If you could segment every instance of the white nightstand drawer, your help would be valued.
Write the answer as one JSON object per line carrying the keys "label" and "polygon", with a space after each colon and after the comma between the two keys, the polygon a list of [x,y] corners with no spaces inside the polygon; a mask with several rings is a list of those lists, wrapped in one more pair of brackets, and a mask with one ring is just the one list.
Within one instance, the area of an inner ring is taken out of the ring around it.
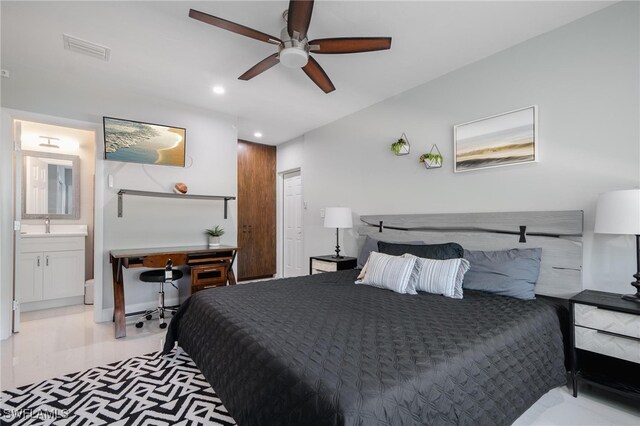
{"label": "white nightstand drawer", "polygon": [[337,267],[338,267],[337,263],[314,259],[313,258],[311,267],[315,270],[327,272],[333,272],[338,270]]}
{"label": "white nightstand drawer", "polygon": [[575,347],[581,349],[637,363],[640,363],[640,341],[625,337],[617,336],[591,329],[575,326]]}
{"label": "white nightstand drawer", "polygon": [[600,309],[594,306],[575,303],[574,306],[575,324],[577,325],[637,338],[640,338],[640,316],[621,312],[604,309]]}

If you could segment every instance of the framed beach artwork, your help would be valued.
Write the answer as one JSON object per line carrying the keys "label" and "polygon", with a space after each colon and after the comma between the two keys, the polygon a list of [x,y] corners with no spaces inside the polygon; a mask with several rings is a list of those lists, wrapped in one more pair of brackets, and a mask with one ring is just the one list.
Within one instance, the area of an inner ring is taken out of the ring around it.
{"label": "framed beach artwork", "polygon": [[105,160],[185,167],[186,129],[142,122],[107,117],[103,117],[103,121],[105,148]]}
{"label": "framed beach artwork", "polygon": [[454,172],[463,172],[481,169],[534,162],[538,161],[537,114],[537,106],[527,107],[454,126]]}

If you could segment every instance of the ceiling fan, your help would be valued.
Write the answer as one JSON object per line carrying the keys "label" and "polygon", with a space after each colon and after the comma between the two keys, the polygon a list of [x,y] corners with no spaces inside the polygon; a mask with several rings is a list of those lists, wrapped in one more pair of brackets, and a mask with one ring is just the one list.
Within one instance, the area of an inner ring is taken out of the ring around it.
{"label": "ceiling fan", "polygon": [[280,38],[273,36],[236,23],[195,10],[190,8],[189,16],[194,19],[251,38],[278,46],[278,52],[271,55],[259,62],[238,78],[242,80],[249,80],[279,63],[291,68],[301,68],[314,83],[326,93],[332,92],[335,87],[323,69],[310,54],[341,54],[365,52],[390,49],[391,43],[391,37],[369,37],[331,38],[308,40],[307,35],[314,4],[314,0],[291,0],[287,11],[282,13],[287,25],[282,29]]}

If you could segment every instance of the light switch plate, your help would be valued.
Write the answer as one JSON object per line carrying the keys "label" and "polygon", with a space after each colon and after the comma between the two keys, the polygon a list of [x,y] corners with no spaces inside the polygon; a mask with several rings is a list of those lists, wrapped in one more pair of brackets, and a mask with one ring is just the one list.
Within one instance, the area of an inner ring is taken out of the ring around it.
{"label": "light switch plate", "polygon": [[325,217],[325,209],[323,208],[324,209],[320,209],[320,217],[323,218]]}

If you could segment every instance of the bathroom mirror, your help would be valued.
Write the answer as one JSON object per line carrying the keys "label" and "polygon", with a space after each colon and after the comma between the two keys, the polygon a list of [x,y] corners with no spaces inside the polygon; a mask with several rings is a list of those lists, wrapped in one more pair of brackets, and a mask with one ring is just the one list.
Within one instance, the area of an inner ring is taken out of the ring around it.
{"label": "bathroom mirror", "polygon": [[80,186],[80,161],[78,156],[36,151],[22,151],[23,157],[22,202],[22,219],[43,219],[47,217],[54,219],[79,219],[80,215]]}

